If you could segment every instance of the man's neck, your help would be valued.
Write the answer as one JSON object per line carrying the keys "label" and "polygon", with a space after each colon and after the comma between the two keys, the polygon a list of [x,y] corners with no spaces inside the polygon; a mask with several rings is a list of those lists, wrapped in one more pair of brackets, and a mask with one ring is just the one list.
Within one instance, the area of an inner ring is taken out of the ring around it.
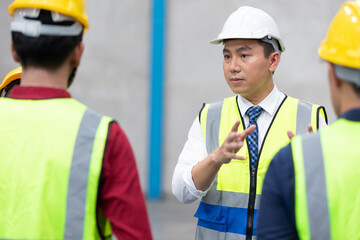
{"label": "man's neck", "polygon": [[273,90],[275,85],[274,85],[273,81],[271,81],[266,88],[257,94],[253,94],[245,95],[239,94],[250,102],[254,105],[257,105],[261,103]]}
{"label": "man's neck", "polygon": [[360,96],[357,95],[354,91],[350,85],[351,84],[345,84],[342,90],[341,97],[340,102],[341,100],[340,111],[340,115],[352,109],[360,108]]}
{"label": "man's neck", "polygon": [[25,69],[24,68],[22,74],[21,81],[20,85],[23,86],[44,87],[53,88],[57,88],[66,90],[67,88],[67,83],[69,74],[67,72],[65,68],[66,67],[60,67],[59,69],[55,70],[49,70],[42,68],[33,67],[29,67]]}

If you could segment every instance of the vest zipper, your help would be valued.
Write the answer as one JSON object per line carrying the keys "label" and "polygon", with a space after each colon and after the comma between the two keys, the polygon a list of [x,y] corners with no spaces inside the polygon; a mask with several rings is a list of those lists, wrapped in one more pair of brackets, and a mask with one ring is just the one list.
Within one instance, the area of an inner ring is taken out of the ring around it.
{"label": "vest zipper", "polygon": [[[246,240],[251,240],[252,238],[253,226],[254,213],[254,209],[256,194],[256,182],[257,168],[259,164],[261,152],[268,135],[270,129],[279,111],[288,97],[286,94],[285,97],[282,101],[275,114],[268,128],[264,138],[260,149],[257,163],[255,168],[251,168],[251,163],[249,168],[250,172],[250,184],[249,199],[247,216],[246,233]],[[239,115],[242,123],[243,129],[246,129],[244,124],[244,120],[241,114],[241,112],[238,103],[238,96],[236,96],[236,103]],[[249,143],[248,146],[248,151],[250,151],[249,147]]]}
{"label": "vest zipper", "polygon": [[250,180],[250,190],[248,207],[247,218],[246,236],[246,240],[250,240],[252,239],[253,227],[254,213],[254,209],[256,194],[256,176],[257,164],[256,167],[250,169],[251,173]]}

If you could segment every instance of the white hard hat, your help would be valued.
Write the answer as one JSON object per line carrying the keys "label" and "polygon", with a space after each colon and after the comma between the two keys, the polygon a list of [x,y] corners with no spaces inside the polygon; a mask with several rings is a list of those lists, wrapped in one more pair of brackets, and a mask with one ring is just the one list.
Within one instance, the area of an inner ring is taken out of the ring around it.
{"label": "white hard hat", "polygon": [[218,44],[223,43],[224,40],[229,39],[257,39],[265,41],[271,43],[274,47],[275,51],[283,52],[286,49],[282,41],[277,25],[270,15],[263,11],[259,9],[248,6],[244,6],[239,8],[229,16],[224,25],[221,32],[216,39],[210,42],[213,44]]}

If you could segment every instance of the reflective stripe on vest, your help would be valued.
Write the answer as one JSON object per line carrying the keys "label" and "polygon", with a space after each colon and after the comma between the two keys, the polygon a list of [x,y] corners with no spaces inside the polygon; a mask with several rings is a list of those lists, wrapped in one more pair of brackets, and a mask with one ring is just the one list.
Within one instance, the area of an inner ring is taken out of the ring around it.
{"label": "reflective stripe on vest", "polygon": [[88,109],[86,109],[80,124],[79,130],[77,135],[73,157],[71,164],[67,197],[66,222],[64,237],[65,240],[72,239],[74,240],[79,239],[83,239],[84,225],[87,188],[88,176],[92,150],[98,126],[102,117],[95,112]]}
{"label": "reflective stripe on vest", "polygon": [[[323,157],[320,138],[320,134],[314,134],[302,139],[302,148],[304,164],[304,169],[306,185],[306,196],[309,220],[310,235],[312,239],[326,240],[330,239],[329,214],[326,187],[326,183],[324,165]],[[310,227],[315,226],[317,227]]]}
{"label": "reflective stripe on vest", "polygon": [[311,119],[312,109],[312,104],[308,103],[304,101],[299,100],[298,105],[297,113],[296,128],[297,134],[302,134],[307,132],[307,128],[309,123],[309,119]]}
{"label": "reflective stripe on vest", "polygon": [[[197,239],[206,239],[199,236],[210,235],[212,231],[227,232],[237,236],[231,239],[244,239],[246,234],[247,215],[247,211],[249,200],[249,177],[244,176],[246,182],[238,180],[236,184],[240,184],[244,185],[243,189],[248,191],[239,191],[235,185],[229,188],[219,182],[220,177],[228,177],[232,175],[223,171],[244,164],[247,173],[249,170],[248,161],[244,161],[232,160],[232,162],[222,166],[215,178],[210,189],[202,199],[198,209],[195,215],[198,219]],[[236,96],[217,103],[205,105],[201,113],[200,119],[208,153],[212,152],[218,148],[221,141],[228,132],[221,132],[221,125],[225,123],[232,124],[238,119],[242,120],[237,105],[237,101]],[[287,130],[291,130],[297,134],[307,132],[307,126],[313,117],[317,119],[316,110],[319,106],[311,104],[288,97],[284,102],[284,108],[280,106],[279,111],[282,110],[280,116],[287,116],[287,110],[291,109],[296,111],[291,112],[289,116],[296,116],[296,118],[285,119],[286,122],[294,123],[294,127],[287,129],[283,129],[288,125],[276,124],[275,130],[269,131],[272,134],[277,134],[279,128],[284,130],[285,135]],[[268,158],[267,162],[260,161],[260,171],[263,176],[273,155],[269,155],[269,151],[276,153],[276,149],[280,149],[283,145],[283,141],[274,141],[280,146],[266,146],[262,157],[260,152],[260,160],[265,157]],[[258,187],[255,201],[254,222],[253,235],[257,234],[255,224],[261,195],[262,177],[257,182]],[[237,154],[248,158],[247,147],[246,141],[243,147]],[[230,118],[226,119],[221,114],[233,114]],[[242,131],[245,126],[243,122],[238,131]],[[287,135],[285,139],[284,144],[289,142]],[[263,146],[267,141],[269,137],[264,139]],[[228,108],[228,104],[232,104],[232,107]],[[219,139],[222,133],[221,140]]]}
{"label": "reflective stripe on vest", "polygon": [[219,102],[213,104],[209,106],[209,109],[207,113],[207,118],[212,120],[206,122],[209,124],[206,127],[206,145],[208,153],[210,153],[217,149],[219,146],[219,139],[218,141],[219,136],[218,136],[220,125],[221,114],[222,104],[224,102]]}

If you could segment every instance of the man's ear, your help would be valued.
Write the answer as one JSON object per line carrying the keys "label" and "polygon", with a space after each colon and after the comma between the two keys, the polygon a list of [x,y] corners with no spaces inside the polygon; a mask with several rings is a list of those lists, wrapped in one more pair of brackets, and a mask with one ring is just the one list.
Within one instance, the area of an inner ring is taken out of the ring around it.
{"label": "man's ear", "polygon": [[72,62],[74,65],[74,67],[78,67],[80,64],[81,58],[84,50],[84,46],[83,42],[79,42],[74,49],[72,53]]}
{"label": "man's ear", "polygon": [[329,79],[332,79],[333,80],[336,87],[339,87],[340,86],[342,81],[339,79],[337,77],[335,73],[335,71],[333,63],[328,62],[329,74],[329,76],[330,74]]}
{"label": "man's ear", "polygon": [[9,47],[11,47],[11,51],[13,58],[15,62],[20,62],[19,58],[13,46],[13,42],[11,42],[11,46]]}
{"label": "man's ear", "polygon": [[268,59],[269,59],[269,69],[271,72],[275,72],[276,69],[280,61],[280,57],[281,58],[279,53],[275,51],[276,52],[271,53]]}

